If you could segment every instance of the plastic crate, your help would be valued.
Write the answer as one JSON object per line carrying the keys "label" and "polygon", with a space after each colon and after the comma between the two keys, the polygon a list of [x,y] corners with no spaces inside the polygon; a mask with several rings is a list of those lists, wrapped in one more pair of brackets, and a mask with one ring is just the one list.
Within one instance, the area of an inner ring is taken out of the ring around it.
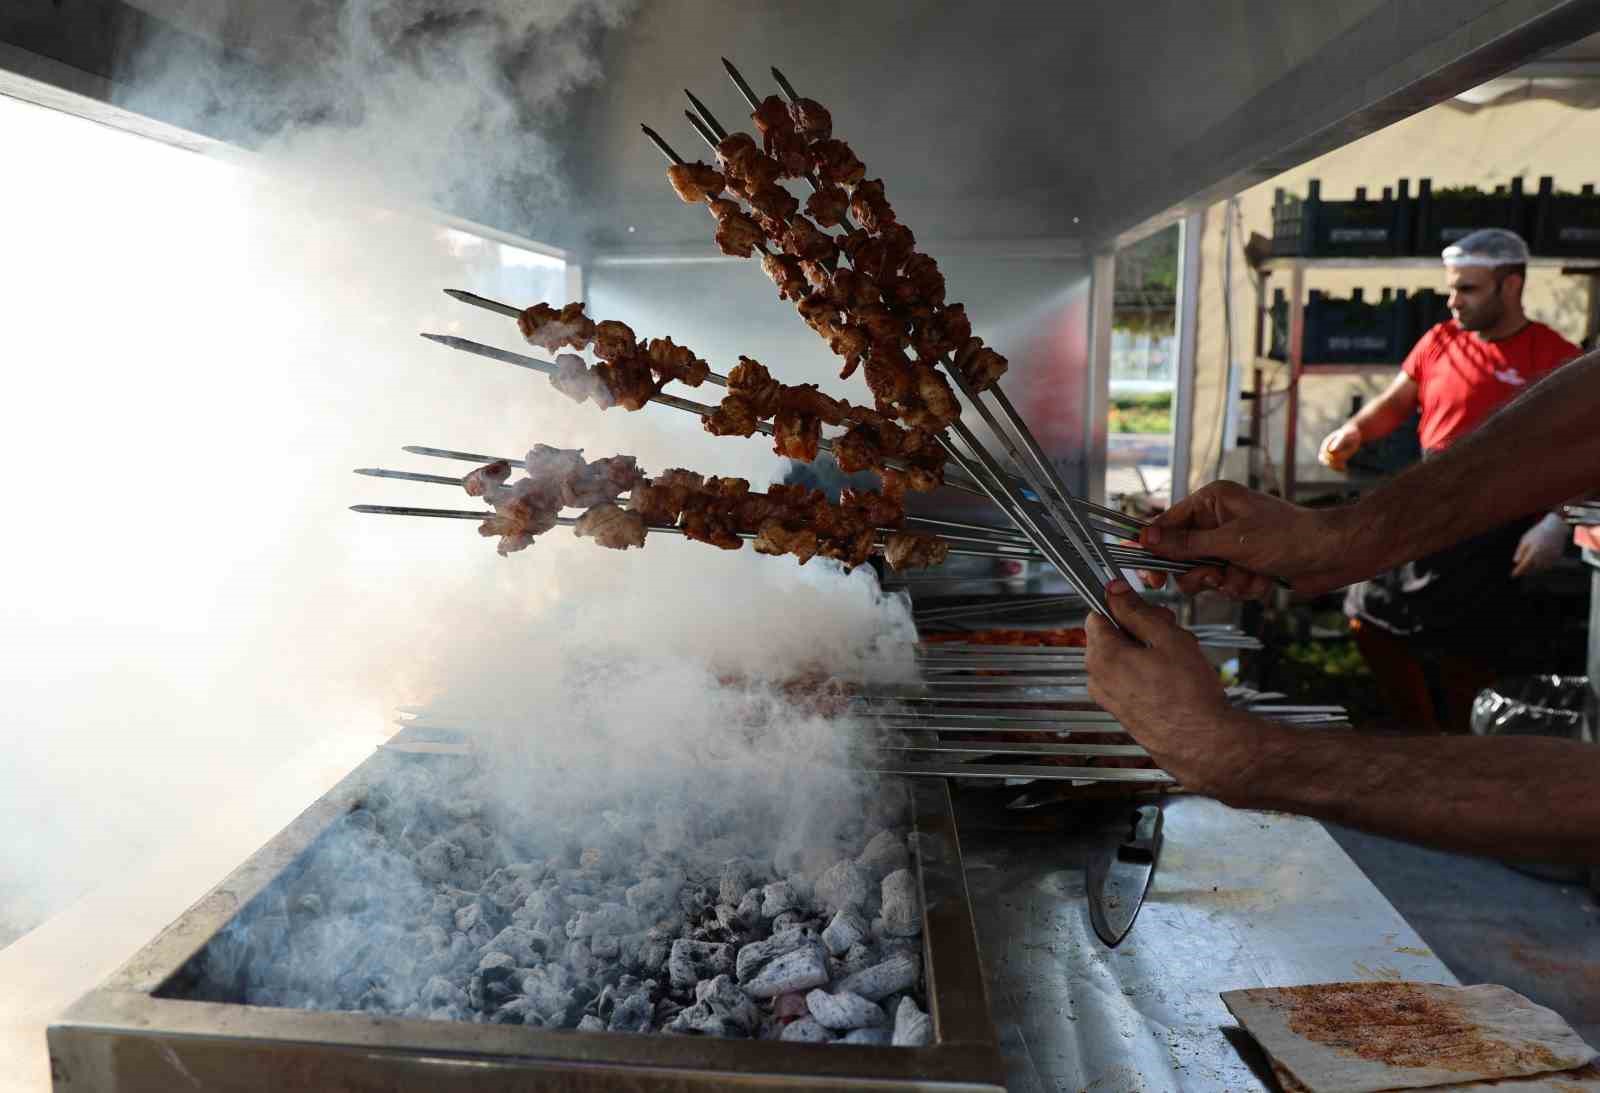
{"label": "plastic crate", "polygon": [[[1376,303],[1365,299],[1363,289],[1356,288],[1349,299],[1328,296],[1317,290],[1309,291],[1305,307],[1301,362],[1305,365],[1389,363],[1400,361],[1418,336],[1412,309],[1405,290],[1384,290]],[[1288,300],[1282,289],[1277,289],[1271,305],[1272,333],[1268,356],[1287,361]]]}
{"label": "plastic crate", "polygon": [[1448,295],[1429,289],[1422,289],[1410,297],[1411,329],[1407,351],[1435,325],[1448,320],[1452,317],[1448,305]]}
{"label": "plastic crate", "polygon": [[1409,180],[1399,179],[1395,192],[1385,186],[1380,199],[1368,199],[1366,187],[1358,187],[1353,201],[1326,201],[1321,198],[1320,180],[1309,180],[1307,196],[1301,200],[1280,189],[1274,193],[1272,254],[1279,256],[1326,257],[1382,257],[1412,254],[1414,200],[1408,195]]}
{"label": "plastic crate", "polygon": [[1534,254],[1567,257],[1600,257],[1600,199],[1593,184],[1584,184],[1578,194],[1556,193],[1552,176],[1540,178],[1540,185],[1534,209],[1531,247]]}
{"label": "plastic crate", "polygon": [[1443,249],[1473,231],[1493,227],[1511,230],[1528,239],[1530,233],[1533,204],[1524,193],[1523,180],[1519,177],[1489,193],[1450,189],[1434,192],[1429,178],[1419,180],[1416,208],[1415,254],[1437,257]]}

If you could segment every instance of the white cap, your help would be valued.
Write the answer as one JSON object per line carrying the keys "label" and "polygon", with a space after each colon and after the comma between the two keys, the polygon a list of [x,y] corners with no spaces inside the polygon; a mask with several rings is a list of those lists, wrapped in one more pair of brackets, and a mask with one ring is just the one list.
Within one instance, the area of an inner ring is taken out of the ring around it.
{"label": "white cap", "polygon": [[1528,261],[1529,251],[1526,242],[1516,233],[1502,228],[1486,228],[1469,233],[1442,251],[1442,262],[1447,266],[1495,267],[1524,264]]}

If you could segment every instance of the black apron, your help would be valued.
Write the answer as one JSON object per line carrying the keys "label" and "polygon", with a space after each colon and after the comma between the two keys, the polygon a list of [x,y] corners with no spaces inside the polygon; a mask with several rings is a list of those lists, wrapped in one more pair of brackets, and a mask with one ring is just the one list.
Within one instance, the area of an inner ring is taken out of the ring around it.
{"label": "black apron", "polygon": [[1520,538],[1539,520],[1534,516],[1519,519],[1350,587],[1346,595],[1345,614],[1437,651],[1482,652],[1513,638],[1522,625],[1521,597],[1517,581],[1510,576]]}

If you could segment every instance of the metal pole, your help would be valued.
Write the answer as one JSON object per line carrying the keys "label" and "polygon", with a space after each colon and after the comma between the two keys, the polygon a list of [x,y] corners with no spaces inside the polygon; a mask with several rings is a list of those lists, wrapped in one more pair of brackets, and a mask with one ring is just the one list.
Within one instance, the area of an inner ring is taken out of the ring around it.
{"label": "metal pole", "polygon": [[1290,261],[1289,326],[1287,351],[1289,371],[1285,425],[1285,458],[1281,476],[1285,499],[1293,502],[1296,495],[1296,462],[1299,407],[1299,389],[1303,367],[1304,301],[1304,262],[1298,258]]}
{"label": "metal pole", "polygon": [[1086,472],[1085,495],[1092,503],[1105,504],[1111,341],[1114,300],[1115,256],[1109,252],[1095,255],[1092,261],[1088,375],[1086,379],[1085,420],[1085,456]]}
{"label": "metal pole", "polygon": [[[1204,212],[1189,214],[1179,225],[1180,243],[1176,306],[1176,369],[1173,412],[1170,500],[1175,504],[1188,494],[1194,430],[1194,395],[1197,361],[1197,336],[1199,296],[1200,255],[1204,226]],[[1225,389],[1219,412],[1227,414],[1227,393]]]}

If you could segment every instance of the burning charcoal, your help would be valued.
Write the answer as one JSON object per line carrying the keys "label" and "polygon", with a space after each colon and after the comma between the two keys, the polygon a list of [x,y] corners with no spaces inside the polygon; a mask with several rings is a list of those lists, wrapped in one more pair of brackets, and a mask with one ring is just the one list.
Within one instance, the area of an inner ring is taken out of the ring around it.
{"label": "burning charcoal", "polygon": [[620,954],[620,941],[615,935],[607,934],[595,934],[589,941],[592,954],[597,960],[606,961],[616,961]]}
{"label": "burning charcoal", "polygon": [[779,1036],[781,1040],[791,1042],[814,1043],[824,1043],[831,1042],[833,1037],[830,1032],[810,1017],[806,1017],[787,1025]]}
{"label": "burning charcoal", "polygon": [[655,1015],[656,1008],[649,995],[648,991],[640,990],[619,1002],[612,1014],[607,1029],[613,1032],[646,1032],[650,1031]]}
{"label": "burning charcoal", "polygon": [[881,883],[883,929],[888,934],[904,937],[920,933],[922,925],[921,905],[916,878],[909,869],[902,869],[888,874]]}
{"label": "burning charcoal", "polygon": [[434,976],[427,981],[423,988],[420,1000],[426,1005],[435,1009],[446,1006],[465,1006],[467,1000],[464,992],[442,976]]}
{"label": "burning charcoal", "polygon": [[853,1029],[841,1039],[838,1043],[877,1046],[886,1046],[892,1043],[892,1031],[885,1027]]}
{"label": "burning charcoal", "polygon": [[577,1027],[579,1031],[598,1032],[606,1031],[606,1023],[596,1016],[592,1015],[585,1015],[579,1022]]}
{"label": "burning charcoal", "polygon": [[837,912],[822,933],[822,939],[830,954],[842,957],[867,935],[868,924],[858,912],[846,909]]}
{"label": "burning charcoal", "polygon": [[802,929],[790,929],[774,935],[769,938],[744,945],[737,951],[736,972],[740,984],[747,982],[756,975],[769,963],[778,957],[794,951],[807,944],[810,939]]}
{"label": "burning charcoal", "polygon": [[799,901],[798,896],[788,880],[767,884],[763,889],[762,917],[767,918],[775,918],[778,914],[795,908]]}
{"label": "burning charcoal", "polygon": [[443,881],[451,877],[462,865],[467,855],[461,846],[443,839],[436,839],[421,850],[417,857],[418,871],[428,880]]}
{"label": "burning charcoal", "polygon": [[697,1002],[709,1005],[747,1032],[755,1028],[758,1018],[756,1007],[749,997],[726,973],[697,984],[695,990]]}
{"label": "burning charcoal", "polygon": [[806,996],[807,1006],[811,1015],[818,1023],[831,1030],[842,1031],[882,1025],[887,1019],[883,1009],[873,1002],[851,992],[841,991],[832,994],[820,989],[813,989]]}
{"label": "burning charcoal", "polygon": [[515,987],[507,981],[491,982],[485,981],[483,985],[484,1008],[491,1012],[495,1011],[515,995]]}
{"label": "burning charcoal", "polygon": [[673,986],[682,989],[691,987],[701,979],[710,978],[731,970],[734,965],[734,953],[730,945],[680,939],[673,942],[668,959],[668,969]]}
{"label": "burning charcoal", "polygon": [[605,902],[592,910],[581,912],[567,928],[569,936],[582,938],[600,934],[622,934],[634,932],[639,926],[636,914],[628,908],[616,902]]}
{"label": "burning charcoal", "polygon": [[429,924],[424,930],[423,936],[428,947],[431,951],[436,952],[447,949],[450,943],[450,932],[436,924]]}
{"label": "burning charcoal", "polygon": [[591,975],[594,969],[594,960],[591,948],[588,943],[580,939],[572,941],[567,947],[565,956],[566,964],[577,977],[586,978]]}
{"label": "burning charcoal", "polygon": [[878,1001],[891,994],[910,989],[916,984],[920,974],[920,959],[904,955],[897,955],[851,975],[836,985],[836,990],[853,992],[873,1001]]}
{"label": "burning charcoal", "polygon": [[477,859],[481,862],[488,847],[488,831],[483,826],[475,823],[462,823],[448,830],[443,837],[450,842],[460,846],[464,851],[468,860]]}
{"label": "burning charcoal", "polygon": [[614,864],[610,852],[604,847],[589,847],[580,852],[578,864],[580,869],[591,872],[604,874],[611,872]]}
{"label": "burning charcoal", "polygon": [[828,983],[828,975],[825,953],[818,942],[808,941],[803,947],[776,958],[744,984],[746,993],[755,998],[770,998],[782,993],[802,990]]}
{"label": "burning charcoal", "polygon": [[737,909],[734,905],[727,903],[718,903],[715,909],[716,920],[719,927],[723,930],[732,933],[748,929],[750,925],[741,920]]}
{"label": "burning charcoal", "polygon": [[906,997],[901,1000],[895,1014],[894,1029],[892,1042],[894,1046],[907,1047],[916,1047],[925,1046],[932,1042],[933,1032],[931,1017],[920,1010],[912,998]]}
{"label": "burning charcoal", "polygon": [[746,924],[747,928],[753,928],[761,921],[764,898],[764,891],[759,888],[751,888],[739,901],[737,911],[739,920]]}
{"label": "burning charcoal", "polygon": [[875,879],[880,879],[892,872],[909,867],[910,855],[903,839],[894,832],[885,830],[872,838],[857,859],[857,863]]}
{"label": "burning charcoal", "polygon": [[783,932],[800,926],[808,921],[807,917],[804,912],[797,910],[792,910],[781,913],[772,920],[772,928],[774,932]]}
{"label": "burning charcoal", "polygon": [[832,866],[822,874],[816,885],[816,896],[819,903],[828,911],[858,910],[866,905],[870,891],[871,879],[869,873],[855,862],[844,860]]}
{"label": "burning charcoal", "polygon": [[469,932],[472,928],[478,924],[481,917],[481,906],[474,902],[458,908],[453,917],[456,928],[463,933]]}
{"label": "burning charcoal", "polygon": [[489,952],[478,963],[478,972],[486,982],[499,982],[510,978],[517,966],[516,960],[509,954],[502,952]]}
{"label": "burning charcoal", "polygon": [[865,942],[859,942],[849,948],[843,959],[843,963],[852,975],[882,961],[879,952],[872,944]]}
{"label": "burning charcoal", "polygon": [[542,953],[545,948],[543,943],[532,931],[513,925],[505,928],[490,941],[490,948],[495,951],[509,954],[518,965],[526,966],[533,963],[538,953]]}
{"label": "burning charcoal", "polygon": [[922,950],[922,945],[919,937],[900,937],[892,935],[885,935],[879,938],[878,949],[883,959],[896,955],[903,955],[915,957],[920,957]]}
{"label": "burning charcoal", "polygon": [[667,965],[670,953],[670,943],[663,939],[647,939],[641,944],[639,960],[642,969],[648,972],[657,972]]}
{"label": "burning charcoal", "polygon": [[773,1015],[776,1020],[785,1023],[807,1016],[809,1011],[804,992],[796,991],[778,995],[773,1002]]}
{"label": "burning charcoal", "polygon": [[691,918],[697,918],[714,908],[716,900],[714,891],[708,886],[686,886],[678,892],[678,903],[684,914]]}
{"label": "burning charcoal", "polygon": [[737,906],[742,897],[759,879],[753,863],[743,859],[731,859],[723,865],[720,876],[719,889],[720,902]]}
{"label": "burning charcoal", "polygon": [[494,929],[488,922],[480,920],[466,933],[466,938],[470,946],[476,949],[481,950],[485,948],[495,935]]}
{"label": "burning charcoal", "polygon": [[483,810],[483,801],[473,798],[458,798],[445,805],[444,811],[453,819],[464,820],[475,818],[480,815]]}

